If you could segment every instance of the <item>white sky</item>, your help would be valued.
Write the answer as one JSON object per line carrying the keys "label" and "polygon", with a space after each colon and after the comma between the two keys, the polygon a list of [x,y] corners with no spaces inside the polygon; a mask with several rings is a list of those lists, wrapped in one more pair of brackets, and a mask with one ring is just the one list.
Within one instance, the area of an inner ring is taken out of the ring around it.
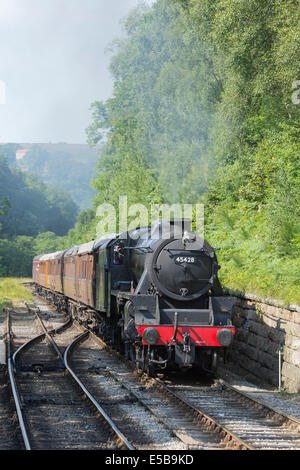
{"label": "white sky", "polygon": [[122,27],[120,21],[138,4],[138,0],[0,0],[0,85],[5,81],[6,103],[2,104],[0,95],[0,142],[57,142],[86,143],[85,129],[91,122],[89,107],[94,100],[106,100],[112,93],[112,79],[108,69],[110,57],[105,51],[111,41],[122,35]]}

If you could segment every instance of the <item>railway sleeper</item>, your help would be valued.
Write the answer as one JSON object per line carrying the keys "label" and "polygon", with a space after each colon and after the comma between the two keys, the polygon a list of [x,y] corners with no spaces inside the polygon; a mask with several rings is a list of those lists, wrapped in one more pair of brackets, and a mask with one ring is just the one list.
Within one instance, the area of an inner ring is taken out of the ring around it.
{"label": "railway sleeper", "polygon": [[64,372],[65,370],[65,366],[59,361],[57,361],[57,363],[52,365],[48,365],[46,366],[43,364],[20,365],[17,366],[17,372],[31,372],[36,373],[40,375],[43,373],[52,372]]}

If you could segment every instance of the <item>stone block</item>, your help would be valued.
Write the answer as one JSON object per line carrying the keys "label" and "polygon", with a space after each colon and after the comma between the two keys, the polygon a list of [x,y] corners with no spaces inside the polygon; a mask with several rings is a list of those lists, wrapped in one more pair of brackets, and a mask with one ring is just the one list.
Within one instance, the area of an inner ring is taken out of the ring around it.
{"label": "stone block", "polygon": [[295,324],[297,323],[290,322],[286,330],[287,333],[298,338],[300,338],[300,324]]}
{"label": "stone block", "polygon": [[285,348],[284,353],[284,361],[285,361],[300,368],[300,350],[294,350],[287,348]]}
{"label": "stone block", "polygon": [[263,366],[269,369],[274,370],[278,367],[278,359],[270,354],[260,350],[258,353],[258,362]]}
{"label": "stone block", "polygon": [[294,382],[300,386],[300,367],[295,366],[295,365],[284,362],[282,368],[282,377],[285,377]]}
{"label": "stone block", "polygon": [[234,316],[236,317],[233,317],[232,321],[234,326],[236,327],[240,327],[244,325],[245,323],[245,318],[243,318],[239,316]]}
{"label": "stone block", "polygon": [[263,325],[260,322],[256,321],[250,320],[249,319],[248,324],[249,331],[254,333],[258,335],[261,335]]}
{"label": "stone block", "polygon": [[291,311],[287,309],[277,309],[280,310],[280,318],[284,320],[290,322],[288,321],[293,321],[293,318],[294,312]]}
{"label": "stone block", "polygon": [[268,338],[272,341],[278,344],[284,344],[286,334],[284,331],[278,330],[271,328],[269,328],[267,335]]}
{"label": "stone block", "polygon": [[260,346],[261,349],[266,352],[270,354],[275,357],[279,356],[278,355],[278,353],[279,345],[270,340],[269,341],[265,341],[265,339]]}
{"label": "stone block", "polygon": [[235,297],[235,308],[238,307],[242,306],[243,302],[243,299],[240,297]]}
{"label": "stone block", "polygon": [[287,334],[285,340],[285,344],[288,348],[296,350],[300,350],[300,338],[295,337]]}
{"label": "stone block", "polygon": [[258,343],[258,339],[259,339],[257,335],[250,332],[248,336],[248,344],[252,346],[257,347]]}
{"label": "stone block", "polygon": [[247,343],[246,343],[242,341],[235,341],[233,345],[233,349],[236,351],[240,354],[245,354],[246,351],[248,346]]}
{"label": "stone block", "polygon": [[280,319],[275,319],[268,316],[264,314],[261,317],[262,322],[266,325],[271,328],[279,328],[280,323],[279,320]]}
{"label": "stone block", "polygon": [[293,312],[292,315],[291,321],[295,323],[300,325],[300,313],[298,312]]}
{"label": "stone block", "polygon": [[283,377],[282,380],[282,387],[289,393],[300,393],[300,383],[297,383],[291,380],[286,377]]}
{"label": "stone block", "polygon": [[237,328],[236,330],[235,337],[237,340],[241,340],[242,341],[247,342],[248,334],[250,333],[243,328]]}
{"label": "stone block", "polygon": [[242,303],[243,308],[247,309],[256,310],[256,302],[251,300],[244,300],[243,305]]}

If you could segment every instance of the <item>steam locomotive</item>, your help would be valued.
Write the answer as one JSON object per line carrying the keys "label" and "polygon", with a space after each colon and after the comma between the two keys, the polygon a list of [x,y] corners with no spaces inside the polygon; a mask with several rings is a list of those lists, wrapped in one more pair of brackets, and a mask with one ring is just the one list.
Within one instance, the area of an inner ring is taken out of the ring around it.
{"label": "steam locomotive", "polygon": [[157,220],[151,227],[143,227],[120,234],[107,235],[97,240],[59,252],[37,256],[33,259],[33,279],[38,293],[45,296],[60,309],[70,312],[72,316],[102,337],[136,363],[137,367],[153,374],[160,370],[198,366],[202,369],[213,370],[216,366],[218,353],[225,353],[233,339],[235,331],[231,321],[233,299],[223,295],[217,274],[220,267],[214,249],[191,230],[191,219],[174,219],[170,221]]}

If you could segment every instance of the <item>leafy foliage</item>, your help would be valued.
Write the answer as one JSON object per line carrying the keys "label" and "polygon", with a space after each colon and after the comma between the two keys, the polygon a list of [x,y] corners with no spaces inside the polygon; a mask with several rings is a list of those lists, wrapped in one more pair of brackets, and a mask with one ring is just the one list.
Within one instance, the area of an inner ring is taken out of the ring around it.
{"label": "leafy foliage", "polygon": [[113,97],[105,103],[93,102],[93,122],[88,130],[89,141],[96,143],[107,133],[108,139],[105,155],[100,158],[94,184],[96,191],[95,205],[105,201],[116,204],[119,194],[127,194],[131,202],[142,202],[155,200],[172,203],[206,202],[206,233],[209,240],[222,248],[219,258],[223,266],[223,282],[229,286],[273,296],[288,301],[299,301],[299,231],[300,227],[299,162],[299,129],[300,107],[292,104],[292,82],[299,78],[298,61],[300,50],[299,32],[300,14],[298,1],[262,0],[176,0],[159,0],[149,9],[144,5],[134,10],[125,23],[127,38],[114,44],[115,54],[110,65],[115,80]]}
{"label": "leafy foliage", "polygon": [[67,193],[59,189],[50,189],[40,180],[36,176],[25,173],[19,170],[10,168],[5,157],[0,157],[0,276],[30,276],[33,255],[45,251],[51,251],[63,245],[63,237],[75,223],[78,208]]}
{"label": "leafy foliage", "polygon": [[50,230],[54,231],[57,235],[64,235],[75,223],[78,209],[68,194],[57,188],[48,188],[43,182],[33,175],[22,172],[19,170],[9,168],[6,159],[0,156],[0,190],[1,212],[0,217],[1,229],[0,236],[8,238],[19,235],[34,236],[41,232]]}
{"label": "leafy foliage", "polygon": [[[300,34],[300,13],[298,0],[157,0],[151,8],[143,3],[130,14],[124,23],[126,37],[112,44],[113,56],[110,69],[114,78],[113,96],[105,102],[94,101],[91,106],[92,122],[87,131],[90,145],[104,144],[92,184],[96,192],[93,209],[81,212],[74,228],[66,235],[57,238],[53,233],[40,234],[35,241],[34,250],[51,251],[86,241],[94,237],[97,223],[96,209],[99,204],[110,203],[117,207],[120,195],[127,195],[129,204],[142,203],[147,206],[153,203],[205,203],[206,239],[220,248],[219,257],[223,282],[226,286],[282,299],[288,302],[300,302],[299,278],[300,224],[300,181],[299,136],[300,106],[292,103],[292,83],[299,78]],[[12,217],[15,205],[13,195],[0,189],[0,201],[8,197],[12,207],[6,206],[6,216],[0,216],[3,232],[5,219]],[[25,239],[15,240],[16,244],[22,243],[29,248]],[[56,231],[45,224],[42,231]],[[34,226],[34,218],[30,217],[30,227]],[[31,235],[29,229],[21,235]]]}

